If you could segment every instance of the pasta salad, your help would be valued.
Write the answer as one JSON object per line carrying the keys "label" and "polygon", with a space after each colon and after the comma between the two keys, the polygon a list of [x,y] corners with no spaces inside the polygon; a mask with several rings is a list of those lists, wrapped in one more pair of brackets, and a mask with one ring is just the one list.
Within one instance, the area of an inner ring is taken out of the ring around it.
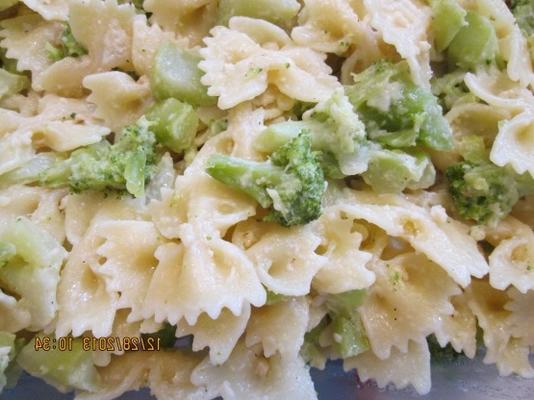
{"label": "pasta salad", "polygon": [[[309,367],[324,368],[327,361],[341,359],[346,370],[356,369],[361,380],[429,393],[431,357],[473,357],[478,352],[503,375],[534,377],[529,355],[534,343],[534,2],[525,0],[160,0],[0,0],[0,392],[14,386],[22,369],[63,391],[75,391],[77,400],[111,399],[146,386],[157,399],[317,399]],[[186,345],[175,346],[176,338],[185,338]]]}

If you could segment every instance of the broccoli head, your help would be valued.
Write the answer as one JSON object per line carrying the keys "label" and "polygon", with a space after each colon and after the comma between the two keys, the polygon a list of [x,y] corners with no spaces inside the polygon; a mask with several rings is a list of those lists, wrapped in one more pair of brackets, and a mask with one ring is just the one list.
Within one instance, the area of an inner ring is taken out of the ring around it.
{"label": "broccoli head", "polygon": [[74,192],[81,192],[86,190],[105,191],[109,190],[120,191],[127,191],[137,197],[143,195],[146,180],[150,177],[154,166],[157,162],[156,146],[156,139],[154,133],[149,129],[150,125],[143,116],[136,124],[126,127],[113,144],[106,140],[73,151],[69,156],[53,153],[41,153],[28,163],[20,168],[2,176],[0,180],[1,184],[28,183],[36,183],[43,186],[55,188],[62,187],[68,187]]}
{"label": "broccoli head", "polygon": [[309,132],[303,130],[298,136],[290,140],[271,154],[269,161],[263,162],[249,161],[222,155],[212,155],[207,164],[207,172],[215,179],[227,185],[240,190],[255,198],[262,207],[273,209],[265,220],[277,222],[284,226],[305,224],[319,217],[322,209],[321,204],[323,194],[326,188],[325,178],[316,153],[311,150],[311,138]]}
{"label": "broccoli head", "polygon": [[56,62],[66,57],[79,57],[83,55],[87,54],[87,50],[77,41],[73,35],[69,24],[65,24],[63,32],[60,38],[60,43],[56,46],[52,45],[51,43],[47,42],[45,46],[48,54],[48,58],[52,61]]}
{"label": "broccoli head", "polygon": [[496,222],[508,214],[520,197],[518,185],[515,174],[507,169],[496,166],[489,162],[477,163],[463,161],[448,168],[446,172],[450,193],[458,213],[464,218],[474,220],[478,223],[485,224]]}
{"label": "broccoli head", "polygon": [[386,61],[379,61],[369,67],[361,73],[354,75],[354,84],[346,88],[347,95],[365,125],[369,138],[389,147],[404,147],[415,146],[419,144],[438,150],[452,149],[452,132],[443,114],[437,98],[428,89],[415,85],[411,80],[407,65],[404,61],[396,64]]}

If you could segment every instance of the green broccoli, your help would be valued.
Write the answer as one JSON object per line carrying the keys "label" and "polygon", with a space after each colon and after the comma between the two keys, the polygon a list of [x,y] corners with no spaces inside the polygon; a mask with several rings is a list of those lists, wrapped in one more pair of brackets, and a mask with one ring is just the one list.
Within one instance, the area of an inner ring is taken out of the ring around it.
{"label": "green broccoli", "polygon": [[438,98],[443,110],[447,111],[451,109],[453,105],[461,99],[467,99],[476,101],[476,97],[470,94],[469,90],[464,82],[465,72],[461,71],[454,71],[456,72],[449,73],[439,77],[433,78],[431,81],[432,89],[432,93]]}
{"label": "green broccoli", "polygon": [[168,98],[155,104],[151,109],[149,109],[146,115],[147,120],[151,122],[151,129],[155,134],[158,141],[176,153],[180,153],[187,150],[192,146],[197,130],[199,122],[198,115],[191,105],[172,98]]}
{"label": "green broccoli", "polygon": [[18,93],[26,89],[30,86],[30,81],[26,76],[9,72],[7,70],[0,68],[0,100],[11,95]]}
{"label": "green broccoli", "polygon": [[451,129],[443,115],[438,100],[429,90],[414,84],[411,80],[407,64],[403,62],[396,64],[386,61],[379,61],[369,67],[361,73],[354,75],[354,84],[346,88],[347,94],[356,111],[365,124],[369,138],[389,147],[405,147],[419,145],[423,145],[436,150],[448,150],[453,146]]}
{"label": "green broccoli", "polygon": [[69,24],[65,24],[63,32],[60,38],[60,42],[56,47],[49,42],[46,43],[45,47],[47,51],[49,60],[56,62],[66,57],[79,57],[83,55],[87,54],[87,50],[75,39],[73,35]]}
{"label": "green broccoli", "polygon": [[512,11],[515,17],[520,28],[527,39],[530,50],[530,57],[534,62],[534,2],[531,0],[513,0],[512,3]]}
{"label": "green broccoli", "polygon": [[465,161],[449,167],[446,172],[450,193],[458,213],[465,219],[471,219],[482,224],[490,224],[498,221],[507,215],[520,197],[518,182],[514,173],[506,168],[501,168],[489,162],[474,163]]}
{"label": "green broccoli", "polygon": [[307,131],[302,131],[299,135],[283,145],[270,155],[270,161],[262,162],[249,161],[222,155],[212,155],[207,164],[207,171],[211,176],[219,181],[244,192],[256,199],[261,206],[265,208],[273,207],[271,213],[267,216],[266,220],[277,222],[284,226],[304,224],[316,219],[320,216],[322,210],[321,201],[326,188],[326,182],[316,154],[311,149],[311,137]]}
{"label": "green broccoli", "polygon": [[113,145],[105,139],[98,143],[75,150],[69,156],[53,153],[41,153],[25,165],[0,177],[0,185],[19,183],[35,183],[48,187],[68,187],[75,193],[89,190],[104,191],[108,190],[121,191],[125,190],[137,197],[143,196],[145,183],[150,176],[157,161],[155,134],[149,129],[150,124],[143,116],[138,122],[125,128]]}

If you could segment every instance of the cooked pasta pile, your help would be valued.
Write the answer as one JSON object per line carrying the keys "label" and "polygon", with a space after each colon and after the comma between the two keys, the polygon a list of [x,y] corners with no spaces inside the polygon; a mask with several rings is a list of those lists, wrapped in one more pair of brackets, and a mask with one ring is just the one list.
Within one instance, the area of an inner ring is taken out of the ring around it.
{"label": "cooked pasta pile", "polygon": [[[477,351],[502,374],[534,378],[529,352],[534,343],[534,33],[532,1],[472,0],[133,0],[0,0],[0,389],[14,385],[21,368],[62,390],[76,390],[76,399],[112,399],[145,386],[159,399],[317,399],[309,367],[324,368],[327,359],[342,359],[345,370],[356,369],[361,379],[401,388],[411,385],[421,395],[431,391],[429,346],[473,358]],[[157,340],[160,351],[131,351],[134,338]],[[111,347],[88,346],[87,338],[110,338]],[[173,347],[176,338],[190,336],[190,347]]]}

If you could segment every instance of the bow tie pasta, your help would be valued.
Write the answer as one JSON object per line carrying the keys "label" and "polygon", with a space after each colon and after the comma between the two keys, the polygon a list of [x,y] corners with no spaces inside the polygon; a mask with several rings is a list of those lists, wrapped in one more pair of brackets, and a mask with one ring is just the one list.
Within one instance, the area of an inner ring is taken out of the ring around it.
{"label": "bow tie pasta", "polygon": [[531,353],[534,346],[534,2],[525,0],[0,0],[0,391],[17,398],[16,381],[22,369],[80,400],[115,399],[130,391],[146,388],[159,400],[323,399],[324,391],[313,383],[329,360],[337,360],[347,371],[355,369],[360,381],[374,380],[379,387],[412,388],[419,394],[432,394],[431,367],[436,359],[455,369],[457,359],[479,357],[503,374],[534,378]]}

